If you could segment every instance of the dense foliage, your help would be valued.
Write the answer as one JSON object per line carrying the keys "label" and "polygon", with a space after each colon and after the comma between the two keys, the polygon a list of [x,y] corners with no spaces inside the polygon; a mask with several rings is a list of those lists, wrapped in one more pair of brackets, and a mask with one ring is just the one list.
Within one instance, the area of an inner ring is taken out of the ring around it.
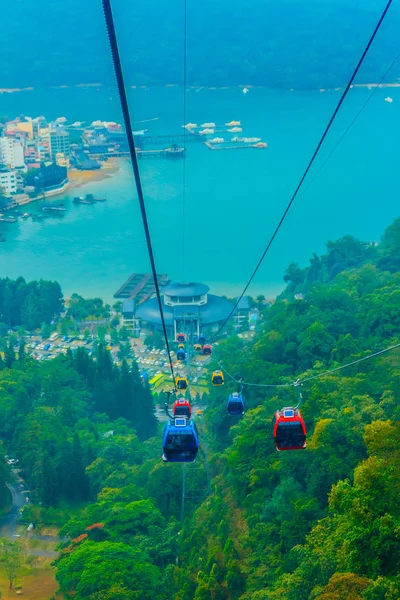
{"label": "dense foliage", "polygon": [[57,282],[53,282],[42,280],[27,283],[21,276],[16,280],[11,280],[8,278],[0,279],[0,324],[6,325],[6,330],[11,327],[22,326],[29,330],[33,330],[39,328],[42,323],[50,323],[54,317],[59,316],[63,308],[63,298],[60,286]]}
{"label": "dense foliage", "polygon": [[22,355],[10,362],[8,368],[3,360],[0,364],[0,437],[6,446],[17,455],[35,499],[47,507],[56,507],[61,500],[72,502],[89,500],[101,487],[95,479],[90,480],[86,469],[90,464],[93,474],[97,468],[100,481],[106,470],[105,461],[120,461],[143,441],[157,433],[157,424],[153,409],[153,402],[149,389],[142,385],[136,363],[129,369],[125,361],[119,369],[113,363],[109,354],[100,343],[94,359],[81,347],[74,353],[40,364]]}
{"label": "dense foliage", "polygon": [[[0,364],[0,436],[17,454],[31,488],[48,509],[47,518],[62,499],[82,507],[62,526],[60,534],[67,537],[57,561],[57,578],[64,595],[79,600],[212,600],[397,600],[400,596],[400,410],[397,400],[400,393],[400,361],[398,349],[304,383],[302,411],[309,431],[307,451],[276,453],[271,434],[271,421],[274,410],[297,401],[296,388],[245,387],[246,414],[239,420],[226,417],[226,394],[235,389],[233,382],[211,393],[204,417],[197,417],[202,450],[196,463],[185,468],[185,521],[181,525],[182,465],[163,464],[150,392],[141,385],[136,365],[116,367],[101,344],[94,360],[83,349],[40,365],[22,356]],[[399,342],[400,334],[400,218],[385,233],[379,246],[366,244],[348,236],[329,244],[325,256],[313,256],[305,270],[291,264],[286,274],[287,289],[272,307],[257,301],[262,310],[259,328],[251,341],[235,335],[215,346],[215,353],[229,372],[255,383],[281,384],[304,380]],[[207,487],[207,453],[212,492],[205,498]]]}

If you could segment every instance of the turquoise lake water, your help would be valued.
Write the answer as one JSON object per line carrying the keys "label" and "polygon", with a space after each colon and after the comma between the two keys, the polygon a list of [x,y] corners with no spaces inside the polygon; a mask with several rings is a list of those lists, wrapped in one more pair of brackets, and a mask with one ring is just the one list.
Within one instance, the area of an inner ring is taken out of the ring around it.
{"label": "turquoise lake water", "polygon": [[[288,92],[254,89],[244,96],[239,89],[213,90],[187,91],[187,120],[198,124],[208,121],[223,124],[233,119],[242,121],[244,136],[260,137],[269,144],[266,150],[249,149],[226,151],[211,151],[202,144],[187,143],[186,191],[183,195],[183,159],[141,159],[140,166],[158,272],[166,272],[171,279],[207,282],[215,293],[237,294],[243,288],[291,196],[339,97],[340,91]],[[305,266],[313,252],[322,253],[328,240],[350,233],[367,241],[378,240],[385,227],[400,213],[398,175],[400,120],[400,92],[396,88],[379,89],[309,189],[306,182],[256,277],[248,293],[272,296],[282,289],[284,271],[292,260]],[[40,222],[21,221],[16,224],[0,224],[7,240],[0,245],[0,276],[57,279],[67,295],[75,291],[87,296],[100,296],[108,300],[132,272],[150,272],[130,162],[121,159],[119,172],[111,178],[73,189],[55,202],[65,202],[68,209],[64,216]],[[37,90],[0,96],[0,113],[11,117],[23,113],[31,116],[44,115],[50,119],[64,115],[69,121],[102,119],[122,122],[116,91],[104,88],[70,88]],[[146,128],[152,135],[181,132],[183,121],[182,89],[178,87],[130,91],[132,119],[138,121],[157,118],[159,120],[135,125],[135,129]],[[371,91],[365,88],[353,88],[311,173],[311,179]],[[73,196],[89,192],[108,197],[107,203],[90,206],[72,205]],[[38,203],[26,208],[30,212],[39,208]],[[384,101],[387,96],[394,98],[392,104]]]}

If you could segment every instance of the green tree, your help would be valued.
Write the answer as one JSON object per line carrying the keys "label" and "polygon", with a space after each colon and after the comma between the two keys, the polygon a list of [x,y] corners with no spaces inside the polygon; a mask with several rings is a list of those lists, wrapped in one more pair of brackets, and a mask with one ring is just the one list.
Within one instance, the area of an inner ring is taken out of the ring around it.
{"label": "green tree", "polygon": [[21,570],[23,562],[22,550],[19,542],[11,542],[5,538],[1,538],[0,543],[0,562],[2,565],[7,576],[9,584],[9,588],[12,589],[16,577]]}
{"label": "green tree", "polygon": [[5,354],[5,363],[8,368],[11,368],[16,360],[16,358],[13,346],[12,341],[9,341],[6,347]]}
{"label": "green tree", "polygon": [[24,361],[26,356],[25,347],[25,342],[22,338],[20,342],[18,356],[19,362],[23,362]]}

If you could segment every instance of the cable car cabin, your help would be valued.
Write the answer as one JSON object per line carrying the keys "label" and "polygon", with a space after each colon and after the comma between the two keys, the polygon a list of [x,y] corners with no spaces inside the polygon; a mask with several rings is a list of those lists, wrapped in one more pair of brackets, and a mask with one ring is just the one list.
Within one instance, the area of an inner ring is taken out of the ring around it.
{"label": "cable car cabin", "polygon": [[202,352],[202,348],[201,344],[196,343],[195,345],[194,343],[193,349],[194,347],[194,351],[198,352]]}
{"label": "cable car cabin", "polygon": [[278,451],[289,450],[298,450],[306,448],[306,426],[299,410],[291,407],[287,407],[276,412],[273,421],[273,434],[276,448]]}
{"label": "cable car cabin", "polygon": [[184,416],[188,419],[192,418],[191,417],[192,411],[191,406],[189,401],[184,398],[180,398],[176,400],[175,401],[173,405],[173,415],[176,416]]}
{"label": "cable car cabin", "polygon": [[140,373],[141,381],[143,383],[148,382],[148,373],[145,371],[144,371]]}
{"label": "cable car cabin", "polygon": [[163,453],[162,460],[165,462],[194,462],[198,452],[198,436],[196,427],[193,421],[188,420],[184,417],[176,417],[173,422],[166,423],[163,434]]}
{"label": "cable car cabin", "polygon": [[223,371],[217,370],[212,373],[212,384],[215,386],[220,386],[224,385],[224,376],[222,372]]}
{"label": "cable car cabin", "polygon": [[181,377],[177,376],[175,380],[175,384],[177,389],[182,390],[186,390],[188,387],[188,381],[187,377]]}
{"label": "cable car cabin", "polygon": [[185,345],[182,343],[181,342],[178,346],[178,349],[183,349],[183,350],[185,349]]}
{"label": "cable car cabin", "polygon": [[184,350],[180,349],[177,352],[177,360],[180,361],[184,361],[186,357],[186,354]]}
{"label": "cable car cabin", "polygon": [[200,334],[198,338],[198,342],[203,345],[206,341],[206,337],[202,334]]}
{"label": "cable car cabin", "polygon": [[185,334],[182,333],[178,333],[177,336],[177,342],[181,342],[179,343],[185,342],[186,338]]}
{"label": "cable car cabin", "polygon": [[227,411],[230,416],[236,415],[244,415],[244,402],[241,394],[237,393],[233,393],[229,395],[227,403]]}
{"label": "cable car cabin", "polygon": [[212,353],[212,346],[207,344],[203,346],[203,354],[207,356],[211,355]]}

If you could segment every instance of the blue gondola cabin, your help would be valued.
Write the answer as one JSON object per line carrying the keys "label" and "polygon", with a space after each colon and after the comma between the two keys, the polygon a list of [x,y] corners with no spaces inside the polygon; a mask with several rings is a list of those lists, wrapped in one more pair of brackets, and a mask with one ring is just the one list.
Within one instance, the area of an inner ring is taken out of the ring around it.
{"label": "blue gondola cabin", "polygon": [[176,417],[173,422],[166,423],[163,434],[163,453],[162,460],[165,462],[194,462],[197,456],[199,444],[197,430],[195,424],[184,417]]}
{"label": "blue gondola cabin", "polygon": [[233,393],[229,395],[227,403],[227,410],[228,414],[232,416],[237,415],[244,415],[244,402],[241,394],[237,393]]}
{"label": "blue gondola cabin", "polygon": [[186,358],[186,354],[184,350],[180,349],[177,352],[177,360],[180,361],[184,361]]}

